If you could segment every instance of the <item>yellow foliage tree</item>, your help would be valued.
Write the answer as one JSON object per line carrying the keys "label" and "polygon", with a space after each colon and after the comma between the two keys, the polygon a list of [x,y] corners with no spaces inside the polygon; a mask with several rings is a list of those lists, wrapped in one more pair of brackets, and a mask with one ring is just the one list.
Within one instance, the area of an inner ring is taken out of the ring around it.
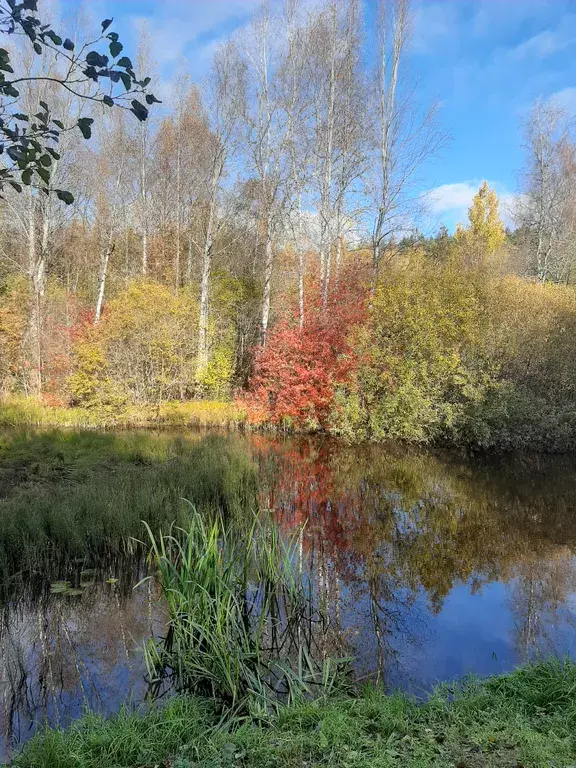
{"label": "yellow foliage tree", "polygon": [[499,214],[499,202],[495,191],[484,181],[481,185],[468,211],[469,225],[466,229],[459,223],[456,228],[455,239],[468,262],[473,265],[478,266],[492,260],[503,244],[506,238],[504,227]]}
{"label": "yellow foliage tree", "polygon": [[117,406],[126,402],[133,404],[160,403],[169,399],[183,399],[193,380],[193,369],[196,353],[194,326],[198,303],[190,293],[183,291],[176,296],[168,287],[142,278],[131,283],[128,288],[110,301],[98,325],[88,327],[74,347],[75,369],[68,382],[74,402],[82,405]]}

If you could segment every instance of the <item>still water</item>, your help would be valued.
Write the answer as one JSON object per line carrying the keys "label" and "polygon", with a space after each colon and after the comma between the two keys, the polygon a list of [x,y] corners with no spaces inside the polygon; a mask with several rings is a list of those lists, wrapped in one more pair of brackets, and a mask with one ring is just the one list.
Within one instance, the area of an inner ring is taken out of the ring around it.
{"label": "still water", "polygon": [[[482,675],[503,672],[526,660],[551,654],[576,656],[576,457],[505,456],[488,459],[395,446],[350,446],[328,439],[286,439],[233,435],[225,439],[239,443],[259,468],[261,506],[271,509],[287,534],[306,523],[302,544],[318,591],[325,596],[331,617],[331,635],[336,652],[354,657],[357,676],[381,680],[386,686],[424,695],[435,682],[474,673]],[[119,560],[91,564],[62,563],[61,577],[72,581],[74,589],[62,594],[30,585],[22,594],[3,605],[0,614],[0,761],[44,722],[64,726],[88,708],[105,713],[116,712],[123,702],[141,703],[146,693],[145,670],[140,649],[151,633],[161,634],[165,612],[152,582],[134,588],[146,571],[143,562]]]}

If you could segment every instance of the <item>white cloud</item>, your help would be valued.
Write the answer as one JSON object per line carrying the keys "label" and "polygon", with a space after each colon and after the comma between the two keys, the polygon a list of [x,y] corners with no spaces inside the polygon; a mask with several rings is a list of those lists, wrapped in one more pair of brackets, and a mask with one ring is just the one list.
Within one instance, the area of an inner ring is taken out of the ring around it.
{"label": "white cloud", "polygon": [[566,111],[571,116],[576,116],[576,86],[572,87],[568,87],[554,93],[549,97],[549,101],[554,103]]}
{"label": "white cloud", "polygon": [[412,49],[418,53],[429,53],[439,44],[444,42],[450,38],[453,39],[458,25],[458,9],[456,5],[446,2],[427,3],[417,5],[414,12],[412,36]]}
{"label": "white cloud", "polygon": [[562,50],[568,47],[574,42],[575,38],[573,33],[566,34],[565,30],[559,28],[555,31],[549,30],[545,30],[523,42],[510,51],[511,57],[520,60],[546,57]]}
{"label": "white cloud", "polygon": [[161,66],[170,65],[182,58],[188,46],[196,43],[200,49],[211,42],[213,38],[226,36],[221,27],[231,27],[244,21],[253,13],[257,6],[255,0],[213,0],[209,2],[192,2],[188,0],[166,0],[162,4],[161,14],[148,16],[133,16],[131,20],[133,27],[138,28],[146,21],[153,43],[154,57]]}
{"label": "white cloud", "polygon": [[479,184],[472,182],[458,182],[460,183],[444,184],[426,192],[428,207],[432,213],[440,214],[448,212],[461,211],[465,211],[470,205],[474,196],[478,190]]}
{"label": "white cloud", "polygon": [[[543,21],[547,19],[550,11],[550,0],[530,0],[524,3],[520,0],[507,2],[495,0],[476,0],[474,17],[472,21],[471,28],[474,34],[479,37],[493,37],[495,32],[505,35],[510,31],[515,30],[522,24],[528,21]],[[570,0],[554,0],[554,6],[559,13],[570,8]]]}
{"label": "white cloud", "polygon": [[[425,199],[429,212],[443,219],[451,221],[457,220],[466,221],[467,212],[482,182],[481,181],[468,180],[461,182],[441,185],[425,192]],[[518,196],[511,192],[503,185],[498,182],[489,182],[489,186],[495,190],[499,199],[500,215],[505,223],[509,224],[513,222]]]}

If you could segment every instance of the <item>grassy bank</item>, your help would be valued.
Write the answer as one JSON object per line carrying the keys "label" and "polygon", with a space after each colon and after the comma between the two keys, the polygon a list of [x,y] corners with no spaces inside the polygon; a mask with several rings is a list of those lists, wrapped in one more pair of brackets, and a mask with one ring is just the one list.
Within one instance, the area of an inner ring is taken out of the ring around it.
{"label": "grassy bank", "polygon": [[59,562],[122,553],[132,548],[132,537],[142,539],[146,534],[142,524],[143,519],[155,530],[173,521],[185,523],[192,508],[181,499],[188,499],[202,514],[217,510],[225,514],[253,509],[256,503],[257,481],[255,468],[246,453],[230,439],[214,436],[197,439],[144,433],[80,432],[53,430],[39,433],[19,430],[5,433],[0,440],[0,585],[6,584],[22,571],[48,575]]}
{"label": "grassy bank", "polygon": [[73,408],[47,405],[33,398],[19,397],[10,397],[0,400],[0,427],[17,427],[26,426],[72,428],[141,428],[171,426],[178,427],[207,427],[235,429],[245,422],[245,413],[233,402],[203,400],[182,402],[176,401],[153,405],[133,406],[117,410],[103,409]]}
{"label": "grassy bank", "polygon": [[422,706],[401,695],[388,696],[373,690],[360,696],[298,704],[282,709],[267,722],[252,721],[221,726],[209,701],[191,697],[171,700],[165,707],[142,715],[125,712],[107,721],[89,714],[68,730],[44,730],[12,762],[13,768],[162,768],[221,767],[288,768],[326,766],[331,768],[398,767],[477,768],[490,766],[567,768],[576,761],[576,742],[574,727],[576,716],[576,665],[571,662],[547,662],[518,670],[510,675],[441,688]]}

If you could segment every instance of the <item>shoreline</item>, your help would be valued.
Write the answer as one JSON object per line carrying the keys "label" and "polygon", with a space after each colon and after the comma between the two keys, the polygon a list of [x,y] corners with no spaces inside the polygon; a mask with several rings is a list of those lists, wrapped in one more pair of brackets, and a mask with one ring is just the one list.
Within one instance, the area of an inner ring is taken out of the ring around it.
{"label": "shoreline", "polygon": [[380,439],[361,438],[353,439],[326,429],[299,429],[266,423],[250,423],[246,412],[241,402],[230,400],[202,400],[170,401],[157,405],[130,406],[121,411],[107,411],[74,407],[48,405],[30,397],[8,397],[0,398],[0,428],[76,429],[89,431],[134,430],[208,429],[283,437],[299,437],[328,438],[352,445],[402,445],[408,448],[455,451],[471,457],[480,456],[490,458],[517,454],[539,456],[568,456],[576,454],[576,445],[562,449],[553,446],[502,444],[477,445],[471,442],[446,439],[424,440],[410,440],[391,437]]}
{"label": "shoreline", "polygon": [[5,764],[18,768],[136,768],[151,766],[172,768],[245,766],[252,768],[328,766],[335,768],[397,767],[401,768],[503,766],[570,766],[576,758],[573,724],[576,710],[573,692],[576,681],[575,662],[552,660],[522,667],[509,674],[479,680],[475,678],[440,686],[424,704],[401,694],[387,694],[377,689],[365,689],[359,696],[341,695],[282,706],[273,714],[260,713],[241,721],[223,718],[212,701],[194,696],[175,697],[143,714],[126,710],[107,720],[89,712],[65,730],[45,728]]}

